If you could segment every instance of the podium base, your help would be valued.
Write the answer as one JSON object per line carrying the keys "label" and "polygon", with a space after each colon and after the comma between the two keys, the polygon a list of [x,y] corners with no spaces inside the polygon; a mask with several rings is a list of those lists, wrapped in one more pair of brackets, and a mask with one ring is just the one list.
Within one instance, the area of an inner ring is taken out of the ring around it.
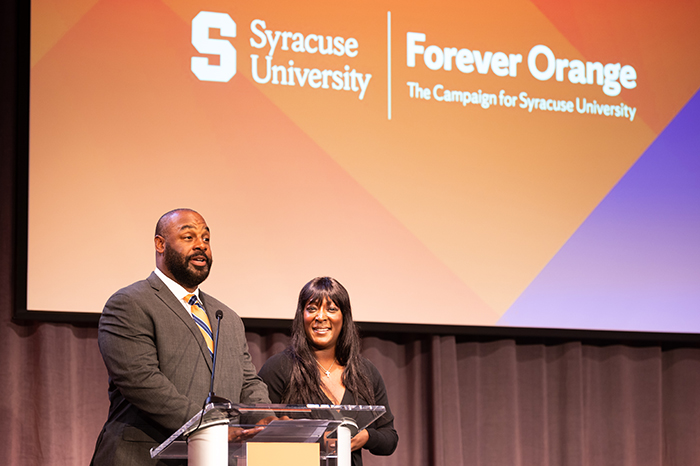
{"label": "podium base", "polygon": [[191,434],[188,439],[188,466],[228,466],[228,424],[223,424],[206,427]]}

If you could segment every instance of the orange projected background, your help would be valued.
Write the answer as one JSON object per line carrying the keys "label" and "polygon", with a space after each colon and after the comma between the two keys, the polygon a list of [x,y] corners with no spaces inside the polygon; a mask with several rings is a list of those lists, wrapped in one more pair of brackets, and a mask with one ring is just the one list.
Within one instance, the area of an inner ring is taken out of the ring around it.
{"label": "orange projected background", "polygon": [[[625,4],[507,0],[471,5],[453,1],[415,3],[380,1],[353,4],[203,1],[45,0],[32,2],[27,309],[97,313],[113,291],[148,275],[154,266],[152,237],[157,217],[176,206],[198,209],[212,229],[213,270],[203,287],[246,317],[292,318],[299,289],[314,276],[331,275],[343,283],[351,294],[356,321],[642,330],[688,331],[688,316],[700,307],[698,244],[698,170],[693,128],[700,67],[692,58],[700,45],[698,4]],[[690,284],[680,292],[687,300],[676,304],[678,327],[659,325],[658,315],[669,312],[661,299],[679,290],[655,287],[649,322],[625,318],[638,301],[649,302],[644,283],[676,271]],[[668,160],[678,160],[688,180],[666,184],[684,192],[651,191],[654,202],[634,192],[637,186],[651,186],[645,175],[675,180],[676,166]],[[594,284],[587,279],[630,267],[650,272],[642,277],[632,275],[610,295],[604,280]],[[616,256],[619,246],[650,226],[661,234],[644,239],[628,257]],[[601,319],[584,322],[567,319],[575,304],[595,307]],[[599,221],[613,207],[642,214],[636,221]],[[674,124],[685,146],[671,150],[656,149]],[[603,91],[604,66],[619,75],[606,78],[621,87],[618,93]],[[658,220],[669,204],[677,214],[672,220]],[[672,241],[684,253],[668,255],[663,248]],[[572,75],[577,63],[601,68]],[[620,242],[596,242],[594,231]],[[680,243],[666,232],[689,232]],[[661,160],[661,166],[640,164],[642,160]],[[528,63],[532,49],[544,51]]]}

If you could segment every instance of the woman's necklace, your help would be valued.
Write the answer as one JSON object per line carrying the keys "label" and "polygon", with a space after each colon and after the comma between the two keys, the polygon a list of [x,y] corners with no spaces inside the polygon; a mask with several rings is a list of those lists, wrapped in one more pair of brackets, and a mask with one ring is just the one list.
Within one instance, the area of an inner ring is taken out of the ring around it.
{"label": "woman's necklace", "polygon": [[316,361],[319,366],[323,371],[328,378],[330,378],[331,371],[333,367],[335,364],[335,359],[332,363],[331,365],[327,370],[317,359]]}

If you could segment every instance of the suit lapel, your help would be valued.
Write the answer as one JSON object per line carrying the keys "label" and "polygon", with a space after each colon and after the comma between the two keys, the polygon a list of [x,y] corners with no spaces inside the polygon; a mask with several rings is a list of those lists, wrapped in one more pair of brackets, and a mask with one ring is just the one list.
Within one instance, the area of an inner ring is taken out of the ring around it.
{"label": "suit lapel", "polygon": [[216,345],[217,324],[217,320],[215,316],[216,309],[213,309],[211,300],[207,300],[208,296],[200,290],[199,297],[202,304],[209,319],[211,331],[212,330],[214,345]]}
{"label": "suit lapel", "polygon": [[[154,290],[155,295],[176,315],[189,330],[199,345],[202,354],[210,370],[212,370],[212,359],[208,348],[200,330],[192,317],[164,283],[158,277],[154,272],[148,278],[148,282]],[[210,311],[205,306],[205,309],[211,321]]]}
{"label": "suit lapel", "polygon": [[200,290],[199,297],[205,309],[205,311],[209,319],[211,328],[213,333],[216,334],[216,324],[217,320],[215,315],[216,309],[211,308],[211,302],[208,298],[210,297]]}

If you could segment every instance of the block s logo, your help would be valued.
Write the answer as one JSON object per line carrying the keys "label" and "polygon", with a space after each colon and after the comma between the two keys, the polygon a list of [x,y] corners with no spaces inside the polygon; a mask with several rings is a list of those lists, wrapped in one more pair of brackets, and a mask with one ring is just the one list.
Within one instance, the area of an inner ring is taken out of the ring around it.
{"label": "block s logo", "polygon": [[237,57],[236,50],[228,40],[209,38],[209,29],[219,29],[222,37],[236,37],[236,24],[228,14],[205,11],[201,11],[192,19],[191,40],[192,44],[200,54],[219,55],[220,59],[219,65],[210,65],[208,57],[191,57],[191,70],[200,81],[227,82],[237,73],[237,66],[236,61]]}

